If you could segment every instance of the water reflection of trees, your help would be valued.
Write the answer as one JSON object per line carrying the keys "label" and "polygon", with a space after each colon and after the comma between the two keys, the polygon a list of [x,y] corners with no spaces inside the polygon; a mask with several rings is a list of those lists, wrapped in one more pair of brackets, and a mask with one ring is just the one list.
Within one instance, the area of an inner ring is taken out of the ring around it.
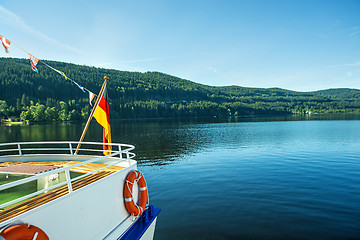
{"label": "water reflection of trees", "polygon": [[[215,151],[223,147],[230,148],[240,148],[257,144],[261,141],[273,141],[269,135],[267,139],[259,139],[258,136],[263,137],[265,133],[254,132],[254,127],[241,127],[237,124],[224,126],[223,123],[278,121],[321,120],[322,116],[309,116],[305,119],[301,117],[273,118],[258,118],[198,119],[156,120],[112,120],[111,126],[112,130],[112,138],[113,142],[118,143],[130,144],[135,146],[136,159],[140,165],[159,165],[170,164],[185,159],[195,153],[201,151]],[[84,123],[50,123],[46,124],[35,124],[16,126],[6,126],[0,125],[0,142],[56,141],[78,141],[83,130]],[[97,142],[102,142],[102,127],[94,121],[90,125],[89,129],[85,137],[84,141]],[[333,116],[332,119],[359,119],[359,115],[343,116]],[[324,119],[329,120],[332,118],[328,115]]]}
{"label": "water reflection of trees", "polygon": [[112,127],[113,141],[132,144],[136,147],[135,151],[137,160],[139,164],[152,165],[160,165],[169,164],[182,158],[187,156],[196,150],[196,145],[192,144],[191,136],[185,136],[184,131],[180,130],[186,128],[186,123],[175,121],[165,121],[160,120],[156,121],[120,121],[115,124],[113,122]]}
{"label": "water reflection of trees", "polygon": [[[191,152],[194,147],[189,142],[189,136],[184,136],[177,128],[182,128],[183,123],[175,121],[163,121],[159,120],[145,121],[118,121],[114,120],[111,124],[112,132],[112,141],[115,142],[134,145],[137,148],[134,150],[137,155],[138,164],[167,164]],[[4,143],[9,142],[55,141],[78,141],[83,130],[84,123],[49,123],[47,124],[35,124],[16,126],[0,126],[0,142]],[[102,128],[94,121],[90,126],[86,134],[84,141],[97,142],[102,142]]]}
{"label": "water reflection of trees", "polygon": [[8,126],[0,126],[0,142],[19,142],[42,141],[78,141],[79,137],[81,133],[83,124],[63,123],[51,123],[47,124],[32,124],[28,125]]}

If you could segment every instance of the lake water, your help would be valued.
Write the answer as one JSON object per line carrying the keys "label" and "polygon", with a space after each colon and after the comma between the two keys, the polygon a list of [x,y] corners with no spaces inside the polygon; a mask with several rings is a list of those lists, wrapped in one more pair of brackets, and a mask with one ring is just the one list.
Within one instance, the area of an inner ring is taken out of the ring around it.
{"label": "lake water", "polygon": [[[335,120],[304,119],[300,121],[296,118],[281,119],[277,118],[267,119],[259,118],[201,121],[185,120],[163,121],[159,120],[145,121],[112,121],[113,142],[135,144],[139,170],[143,172],[148,184],[150,195],[150,203],[162,208],[156,228],[155,239],[159,240],[166,239],[360,239],[360,119],[342,117]],[[0,142],[58,140],[78,140],[84,124],[56,123],[49,124],[5,127],[0,125]],[[97,124],[93,123],[84,141],[102,141],[102,130]]]}

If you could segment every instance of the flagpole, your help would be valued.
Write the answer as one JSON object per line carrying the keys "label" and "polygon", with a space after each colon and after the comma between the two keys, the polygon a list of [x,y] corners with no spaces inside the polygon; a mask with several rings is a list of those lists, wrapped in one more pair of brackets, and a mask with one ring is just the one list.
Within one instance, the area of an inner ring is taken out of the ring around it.
{"label": "flagpole", "polygon": [[82,142],[84,138],[88,128],[91,120],[94,114],[96,107],[97,107],[100,100],[100,98],[102,94],[107,81],[109,80],[109,78],[105,76],[104,78],[104,82],[102,86],[93,108],[88,119],[82,134],[76,149],[75,154],[77,154],[81,146],[81,142]]}

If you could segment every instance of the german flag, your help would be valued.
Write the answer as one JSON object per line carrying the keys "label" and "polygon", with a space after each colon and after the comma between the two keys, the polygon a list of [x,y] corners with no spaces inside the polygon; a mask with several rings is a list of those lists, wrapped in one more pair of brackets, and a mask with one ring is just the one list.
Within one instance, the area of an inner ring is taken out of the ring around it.
{"label": "german flag", "polygon": [[[103,128],[103,143],[112,143],[111,142],[111,137],[110,122],[109,105],[107,99],[108,99],[106,86],[105,85],[102,95],[93,115],[96,120]],[[103,147],[104,152],[102,154],[107,155],[111,153],[112,147],[111,145],[106,145],[104,144]]]}

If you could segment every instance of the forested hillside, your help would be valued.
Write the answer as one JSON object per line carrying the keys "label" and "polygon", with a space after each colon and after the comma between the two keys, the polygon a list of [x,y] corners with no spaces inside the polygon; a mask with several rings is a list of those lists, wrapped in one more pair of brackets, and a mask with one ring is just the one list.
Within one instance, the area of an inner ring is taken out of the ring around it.
{"label": "forested hillside", "polygon": [[322,90],[314,92],[315,93],[332,99],[343,100],[356,101],[360,100],[360,90],[356,89],[350,89],[339,88],[335,89],[332,89]]}
{"label": "forested hillside", "polygon": [[[84,87],[97,94],[103,82],[103,76],[109,76],[108,89],[110,101],[111,118],[152,118],[226,116],[295,114],[315,113],[360,112],[360,91],[352,89],[333,89],[314,92],[298,92],[275,88],[267,89],[238,87],[240,86],[216,87],[203,85],[158,72],[148,72],[144,73],[112,70],[51,61],[43,61],[62,72]],[[88,94],[83,92],[73,83],[39,62],[38,67],[39,73],[32,72],[28,59],[0,58],[0,117],[19,116],[24,120],[35,121],[52,121],[81,120],[86,119],[91,108],[89,104]]]}

